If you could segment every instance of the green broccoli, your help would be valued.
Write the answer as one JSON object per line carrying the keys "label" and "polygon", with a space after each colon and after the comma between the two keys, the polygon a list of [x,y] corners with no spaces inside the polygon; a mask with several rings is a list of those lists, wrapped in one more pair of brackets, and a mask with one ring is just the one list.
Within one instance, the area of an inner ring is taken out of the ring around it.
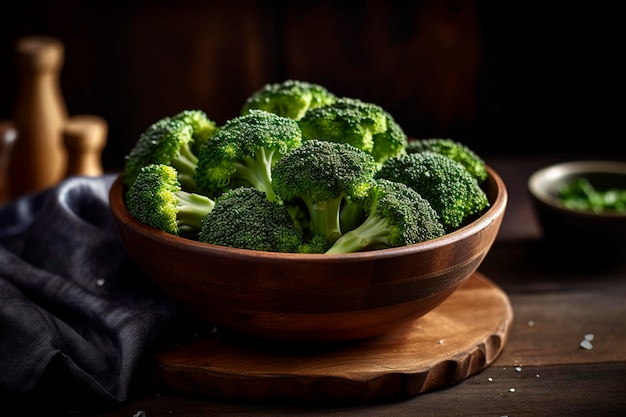
{"label": "green broccoli", "polygon": [[328,240],[325,236],[317,234],[303,241],[302,245],[300,245],[297,252],[303,254],[321,254],[325,253],[330,246]]}
{"label": "green broccoli", "polygon": [[145,224],[174,235],[195,238],[202,225],[202,220],[214,207],[214,201],[206,196],[182,190],[176,170],[171,166],[163,164],[148,164],[141,169],[134,182],[128,190],[126,196],[127,206],[130,214],[135,218]]}
{"label": "green broccoli", "polygon": [[175,120],[180,120],[191,126],[193,130],[192,135],[193,141],[194,139],[193,148],[194,153],[196,156],[204,143],[211,138],[217,128],[216,122],[209,118],[206,113],[200,110],[185,110],[171,117]]}
{"label": "green broccoli", "polygon": [[449,157],[465,166],[468,171],[476,178],[478,182],[482,184],[486,179],[488,174],[484,160],[472,150],[459,142],[446,138],[429,138],[409,141],[406,148],[407,153],[413,153],[422,152],[427,150],[442,154]]}
{"label": "green broccoli", "polygon": [[318,234],[316,235],[312,234],[311,229],[311,223],[307,207],[303,200],[299,199],[294,199],[296,200],[283,201],[283,203],[294,220],[296,226],[302,234],[303,242],[297,252],[302,253],[324,253],[328,248],[330,246],[326,237]]}
{"label": "green broccoli", "polygon": [[371,154],[378,164],[382,164],[386,159],[404,154],[407,143],[407,137],[403,130],[390,114],[378,105],[364,102],[358,99],[344,97],[336,100],[331,104],[310,109],[298,122],[302,131],[303,140],[317,139],[350,144]]}
{"label": "green broccoli", "polygon": [[261,88],[248,97],[241,111],[242,115],[248,114],[252,109],[263,110],[296,120],[300,120],[309,109],[332,103],[336,100],[336,96],[320,85],[304,81],[292,80],[287,80],[281,83],[266,84]]}
{"label": "green broccoli", "polygon": [[149,164],[164,164],[173,166],[177,170],[180,182],[183,188],[190,191],[197,191],[194,176],[198,160],[196,151],[198,143],[206,141],[210,135],[215,122],[209,120],[204,112],[197,110],[186,110],[172,117],[165,117],[150,125],[140,136],[135,145],[125,157],[124,176],[124,182],[129,188],[135,180],[141,168]]}
{"label": "green broccoli", "polygon": [[193,176],[197,162],[197,156],[192,152],[193,132],[192,127],[182,121],[166,117],[152,124],[140,136],[135,145],[125,157],[124,177],[124,183],[129,187],[133,184],[137,176],[143,167],[149,164],[164,164],[174,166],[179,174],[179,181],[186,187],[194,188]]}
{"label": "green broccoli", "polygon": [[302,233],[297,227],[285,206],[280,202],[268,200],[265,193],[252,187],[240,187],[228,190],[216,199],[214,208],[204,219],[198,238],[201,242],[244,249],[278,252],[297,252],[302,242]]}
{"label": "green broccoli", "polygon": [[445,232],[437,214],[431,206],[429,202],[408,186],[402,183],[379,179],[373,184],[368,195],[364,200],[364,207],[367,217],[358,227],[342,235],[325,253],[330,254],[348,253],[409,245],[444,236]]}
{"label": "green broccoli", "polygon": [[274,166],[272,185],[277,196],[284,201],[299,199],[305,203],[310,219],[310,232],[305,235],[323,235],[331,245],[342,234],[340,224],[340,209],[345,196],[361,197],[365,196],[378,166],[371,155],[349,144],[316,140],[303,141],[301,146],[292,150],[283,156]]}
{"label": "green broccoli", "polygon": [[340,209],[340,222],[342,234],[355,228],[362,223],[362,222],[367,217],[361,199],[350,196],[345,196]]}
{"label": "green broccoli", "polygon": [[235,117],[216,130],[211,139],[204,144],[200,150],[194,179],[202,192],[214,198],[226,189],[242,186],[251,186],[266,193],[268,199],[275,200],[275,194],[272,188],[272,166],[288,151],[301,145],[301,132],[296,121],[261,110],[251,110],[249,114]]}
{"label": "green broccoli", "polygon": [[395,158],[388,159],[376,174],[377,179],[385,179],[406,184],[427,200],[438,214],[446,232],[450,232],[458,228],[468,219],[483,212],[490,204],[486,195],[476,180],[462,164],[444,155],[429,151],[411,153]]}

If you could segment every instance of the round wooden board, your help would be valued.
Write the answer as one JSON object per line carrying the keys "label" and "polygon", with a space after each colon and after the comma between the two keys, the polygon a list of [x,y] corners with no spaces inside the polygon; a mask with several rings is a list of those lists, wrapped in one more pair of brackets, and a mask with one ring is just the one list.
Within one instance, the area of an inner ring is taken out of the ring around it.
{"label": "round wooden board", "polygon": [[454,384],[488,367],[501,352],[506,342],[513,318],[513,312],[507,295],[496,285],[477,271],[454,293],[434,310],[404,327],[389,334],[369,339],[350,342],[320,345],[292,345],[281,342],[265,342],[216,333],[198,338],[188,343],[158,351],[151,357],[154,361],[154,376],[161,385],[175,391],[208,398],[225,400],[274,402],[278,401],[317,404],[355,404],[396,401]]}

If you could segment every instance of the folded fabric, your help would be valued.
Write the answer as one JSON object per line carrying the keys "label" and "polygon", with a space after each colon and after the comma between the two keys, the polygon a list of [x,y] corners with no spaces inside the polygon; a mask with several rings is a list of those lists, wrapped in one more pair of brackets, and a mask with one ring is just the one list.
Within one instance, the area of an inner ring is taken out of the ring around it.
{"label": "folded fabric", "polygon": [[144,354],[165,332],[179,313],[175,305],[152,288],[128,257],[115,228],[107,194],[116,175],[108,174],[100,177],[70,177],[52,189],[23,197],[0,208],[0,411],[17,409],[34,397],[45,393],[45,397],[70,403],[101,402],[114,403],[126,400],[134,377]]}

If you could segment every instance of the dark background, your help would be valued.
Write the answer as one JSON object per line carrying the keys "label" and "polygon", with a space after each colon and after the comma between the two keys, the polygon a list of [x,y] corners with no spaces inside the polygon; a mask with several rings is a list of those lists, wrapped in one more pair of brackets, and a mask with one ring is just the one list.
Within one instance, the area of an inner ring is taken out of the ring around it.
{"label": "dark background", "polygon": [[158,119],[186,109],[199,108],[220,124],[237,114],[246,97],[266,83],[293,78],[319,83],[338,95],[351,96],[379,104],[389,111],[411,137],[449,137],[463,142],[482,155],[536,155],[558,153],[608,156],[614,159],[626,159],[624,139],[623,42],[624,26],[617,2],[477,1],[466,0],[397,2],[389,1],[336,2],[326,1],[130,1],[120,7],[99,1],[65,1],[53,2],[21,0],[3,6],[0,28],[0,120],[11,118],[18,85],[14,56],[14,42],[25,35],[42,34],[56,36],[65,43],[65,63],[61,75],[62,90],[70,114],[97,114],[109,121],[108,143],[102,156],[106,169],[120,169],[124,157],[144,129]]}

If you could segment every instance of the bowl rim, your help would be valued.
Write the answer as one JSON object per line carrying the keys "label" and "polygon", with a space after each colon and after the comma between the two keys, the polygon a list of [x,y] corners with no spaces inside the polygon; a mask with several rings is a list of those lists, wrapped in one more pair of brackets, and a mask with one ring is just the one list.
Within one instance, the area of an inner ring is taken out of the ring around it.
{"label": "bowl rim", "polygon": [[591,210],[583,209],[570,208],[564,205],[559,198],[548,192],[542,185],[555,182],[565,176],[576,176],[580,177],[589,174],[614,174],[626,176],[626,162],[606,160],[577,160],[552,164],[539,169],[532,173],[527,182],[528,189],[532,196],[538,201],[554,209],[578,214],[579,215],[597,218],[601,217],[610,218],[622,218],[626,217],[626,213],[610,211],[595,212]]}
{"label": "bowl rim", "polygon": [[260,251],[215,245],[197,241],[173,235],[153,228],[140,222],[131,216],[126,207],[123,197],[124,185],[121,172],[111,186],[109,194],[110,207],[117,220],[122,222],[144,237],[159,241],[167,246],[174,246],[183,244],[191,251],[206,253],[217,255],[221,254],[236,258],[248,259],[252,256],[261,259],[276,259],[294,261],[298,260],[332,262],[360,261],[375,258],[393,258],[411,253],[424,252],[459,241],[487,227],[498,219],[502,218],[508,202],[508,192],[505,184],[500,175],[487,165],[488,176],[483,186],[489,181],[493,182],[496,192],[495,197],[487,211],[470,223],[456,230],[438,238],[406,246],[342,254],[308,254]]}

